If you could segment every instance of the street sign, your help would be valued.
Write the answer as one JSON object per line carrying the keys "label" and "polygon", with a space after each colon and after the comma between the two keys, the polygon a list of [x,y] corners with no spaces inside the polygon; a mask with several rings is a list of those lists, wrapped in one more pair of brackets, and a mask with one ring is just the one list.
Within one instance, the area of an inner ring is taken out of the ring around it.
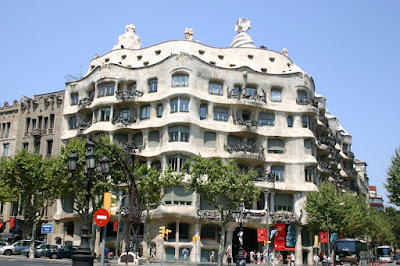
{"label": "street sign", "polygon": [[323,243],[328,243],[328,232],[320,232],[320,242]]}
{"label": "street sign", "polygon": [[257,229],[257,242],[261,242],[269,240],[267,238],[267,230],[265,229]]}
{"label": "street sign", "polygon": [[114,220],[116,221],[113,221],[113,232],[117,232],[118,230],[118,220]]}
{"label": "street sign", "polygon": [[14,228],[15,226],[15,218],[14,217],[10,217],[9,220],[10,228]]}
{"label": "street sign", "polygon": [[52,233],[52,224],[50,223],[43,223],[41,229],[41,233],[44,234],[48,234]]}
{"label": "street sign", "polygon": [[108,224],[109,218],[109,213],[106,209],[102,208],[96,211],[94,215],[94,219],[97,226],[98,225],[99,227],[103,227]]}

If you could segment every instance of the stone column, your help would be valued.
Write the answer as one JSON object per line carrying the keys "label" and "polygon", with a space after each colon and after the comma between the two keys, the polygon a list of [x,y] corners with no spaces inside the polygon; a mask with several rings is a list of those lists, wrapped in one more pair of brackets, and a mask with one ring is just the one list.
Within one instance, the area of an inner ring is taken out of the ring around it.
{"label": "stone column", "polygon": [[[193,247],[191,251],[190,250],[189,261],[192,262],[193,262],[197,260],[197,263],[199,263],[201,259],[201,255],[200,240],[201,239],[197,240],[195,244],[193,244]],[[194,226],[194,236],[200,237],[201,231],[200,232],[201,227],[199,223],[197,221]],[[197,257],[195,253],[195,251],[197,247]],[[195,192],[194,194],[196,194]]]}
{"label": "stone column", "polygon": [[303,263],[302,252],[302,240],[301,233],[302,229],[301,225],[296,225],[295,228],[295,237],[296,241],[295,250],[295,265],[300,265]]}
{"label": "stone column", "polygon": [[270,205],[269,203],[270,208],[270,212],[275,212],[274,207],[274,200],[275,192],[270,192]]}
{"label": "stone column", "polygon": [[179,239],[179,229],[180,221],[178,220],[176,221],[175,236],[175,261],[178,261],[179,259],[179,254],[180,256],[179,249],[179,245],[178,247]]}

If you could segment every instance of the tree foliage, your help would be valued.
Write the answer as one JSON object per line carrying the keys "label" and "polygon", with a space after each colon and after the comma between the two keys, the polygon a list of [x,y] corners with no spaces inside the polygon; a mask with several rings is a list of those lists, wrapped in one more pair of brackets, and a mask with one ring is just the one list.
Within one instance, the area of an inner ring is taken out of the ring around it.
{"label": "tree foliage", "polygon": [[[26,222],[27,228],[32,228],[32,239],[36,238],[36,228],[38,223],[43,216],[44,212],[47,207],[55,202],[59,195],[60,185],[55,178],[53,174],[55,158],[42,158],[42,156],[36,153],[32,154],[27,152],[26,150],[22,150],[13,157],[3,158],[0,163],[0,168],[2,171],[0,174],[1,193],[0,198],[4,201],[19,201]],[[34,248],[32,243],[31,249]]]}
{"label": "tree foliage", "polygon": [[386,182],[388,183],[384,184],[384,185],[388,192],[388,197],[391,203],[397,206],[400,206],[400,148],[397,148],[394,155],[391,160],[391,165],[387,171],[387,175]]}
{"label": "tree foliage", "polygon": [[249,203],[257,201],[261,192],[256,188],[253,182],[257,175],[255,171],[245,172],[239,169],[232,159],[226,163],[220,158],[205,159],[200,156],[195,156],[185,164],[186,173],[191,176],[187,188],[192,190],[200,194],[200,198],[208,203],[212,207],[218,211],[221,219],[221,232],[219,254],[219,259],[218,263],[221,264],[225,245],[225,228],[227,224],[232,218],[232,211],[238,209],[240,202],[244,202]]}

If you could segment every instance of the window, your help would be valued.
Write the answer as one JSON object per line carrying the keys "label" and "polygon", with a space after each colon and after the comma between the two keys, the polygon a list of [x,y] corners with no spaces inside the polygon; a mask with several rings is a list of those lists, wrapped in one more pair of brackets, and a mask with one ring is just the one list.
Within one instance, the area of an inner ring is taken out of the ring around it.
{"label": "window", "polygon": [[299,104],[303,104],[303,105],[307,103],[307,97],[308,99],[307,93],[302,91],[298,91],[297,96],[297,103]]}
{"label": "window", "polygon": [[188,80],[189,76],[184,74],[180,74],[178,75],[174,75],[172,78],[172,87],[188,87]]}
{"label": "window", "polygon": [[246,87],[245,92],[244,98],[245,96],[245,98],[249,98],[254,99],[256,97],[257,93],[257,89],[253,87]]}
{"label": "window", "polygon": [[136,83],[129,85],[129,90],[133,92],[136,92],[137,88]]}
{"label": "window", "polygon": [[260,113],[259,118],[259,126],[274,126],[274,122],[275,118],[274,114],[270,113]]}
{"label": "window", "polygon": [[182,155],[176,155],[168,158],[168,164],[171,169],[176,172],[180,172],[184,163],[187,159],[187,157]]}
{"label": "window", "polygon": [[275,211],[287,211],[292,212],[293,208],[293,199],[292,195],[288,194],[275,194],[274,201],[274,207]]}
{"label": "window", "polygon": [[34,150],[38,153],[40,153],[40,141],[35,141],[34,144]]}
{"label": "window", "polygon": [[50,123],[49,128],[52,129],[54,128],[55,118],[54,114],[50,114]]}
{"label": "window", "polygon": [[227,140],[227,144],[230,146],[235,146],[235,147],[243,143],[243,139],[241,137],[233,135],[229,135]]}
{"label": "window", "polygon": [[97,96],[98,98],[101,97],[114,95],[114,84],[105,84],[103,85],[99,85],[98,88],[98,92]]}
{"label": "window", "polygon": [[25,129],[26,127],[26,132],[28,132],[30,128],[30,123],[31,119],[30,118],[26,118],[26,125]]}
{"label": "window", "polygon": [[313,182],[314,180],[314,168],[312,167],[306,167],[305,170],[305,181],[308,182]]}
{"label": "window", "polygon": [[153,80],[149,80],[148,85],[149,83],[149,93],[157,92],[158,83],[157,79],[151,79]]}
{"label": "window", "polygon": [[157,117],[160,118],[162,117],[163,109],[163,105],[159,104],[161,105],[157,105]]}
{"label": "window", "polygon": [[143,136],[141,132],[139,133],[138,133],[134,135],[133,135],[132,139],[132,143],[134,143],[140,146],[141,145],[143,145]]}
{"label": "window", "polygon": [[283,92],[279,89],[271,89],[271,101],[274,102],[281,102],[281,92]]}
{"label": "window", "polygon": [[283,139],[269,139],[268,142],[268,153],[284,154],[285,143]]}
{"label": "window", "polygon": [[3,144],[3,156],[8,156],[9,152],[9,143],[5,143],[7,144]]}
{"label": "window", "polygon": [[79,101],[79,95],[77,94],[71,94],[71,105],[77,105]]}
{"label": "window", "polygon": [[100,107],[97,112],[97,121],[109,121],[110,117],[110,111],[111,111],[110,107]]}
{"label": "window", "polygon": [[309,115],[302,115],[302,126],[303,128],[307,128],[311,130],[312,130],[312,124],[311,119]]}
{"label": "window", "polygon": [[214,132],[204,132],[204,146],[207,148],[215,148],[216,146],[216,133]]}
{"label": "window", "polygon": [[282,166],[272,166],[271,169],[271,174],[274,178],[275,181],[278,181],[283,182],[284,180],[284,167]]}
{"label": "window", "polygon": [[8,137],[10,130],[11,126],[11,122],[7,122],[6,127],[6,131],[5,136]]}
{"label": "window", "polygon": [[342,149],[344,153],[348,153],[349,151],[349,145],[345,143],[343,143]]}
{"label": "window", "polygon": [[186,191],[184,187],[180,186],[173,186],[165,189],[165,194],[162,200],[164,203],[170,205],[170,204],[179,205],[191,205],[192,203],[193,191]]}
{"label": "window", "polygon": [[201,104],[200,107],[200,120],[203,120],[207,118],[207,105],[205,104]]}
{"label": "window", "polygon": [[156,131],[152,131],[149,133],[148,140],[148,144],[150,148],[157,147],[159,146],[160,137],[160,133],[157,129]]}
{"label": "window", "polygon": [[75,129],[77,129],[77,117],[71,117],[69,120],[69,124],[70,130]]}
{"label": "window", "polygon": [[223,87],[222,83],[210,82],[209,85],[209,94],[216,95],[223,95]]}
{"label": "window", "polygon": [[28,150],[29,148],[29,144],[30,143],[27,142],[23,143],[23,148],[24,150]]}
{"label": "window", "polygon": [[146,105],[148,106],[142,106],[141,111],[141,120],[149,119],[150,117],[150,105]]}
{"label": "window", "polygon": [[228,110],[225,108],[220,108],[216,107],[215,109],[214,107],[214,120],[219,121],[228,121]]}
{"label": "window", "polygon": [[128,143],[128,135],[126,134],[115,134],[113,138],[113,141],[115,141],[119,143],[119,144],[123,144]]}
{"label": "window", "polygon": [[53,140],[47,140],[47,153],[45,154],[50,155],[52,154],[53,143]]}
{"label": "window", "polygon": [[188,142],[189,140],[189,127],[181,125],[179,125],[177,126],[169,127],[168,130],[169,138],[169,142],[173,142],[177,141]]}
{"label": "window", "polygon": [[287,123],[288,127],[293,127],[293,116],[288,116],[287,119]]}
{"label": "window", "polygon": [[122,118],[128,118],[130,115],[130,110],[128,109],[121,109],[119,112],[119,116]]}
{"label": "window", "polygon": [[180,97],[176,98],[171,100],[171,113],[179,112],[189,112],[189,99]]}
{"label": "window", "polygon": [[312,143],[311,139],[306,139],[304,140],[305,154],[313,155],[312,154]]}

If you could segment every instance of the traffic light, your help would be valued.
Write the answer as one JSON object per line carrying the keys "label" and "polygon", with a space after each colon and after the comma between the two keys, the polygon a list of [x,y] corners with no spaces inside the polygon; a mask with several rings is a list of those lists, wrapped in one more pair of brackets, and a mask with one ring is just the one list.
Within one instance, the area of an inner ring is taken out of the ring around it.
{"label": "traffic light", "polygon": [[319,244],[319,238],[316,234],[314,237],[314,248],[318,248]]}
{"label": "traffic light", "polygon": [[104,193],[103,208],[107,210],[108,211],[110,215],[115,214],[114,211],[112,214],[111,211],[111,207],[115,207],[116,206],[115,202],[116,198],[116,196],[109,192],[105,192],[107,193]]}
{"label": "traffic light", "polygon": [[165,231],[165,226],[161,226],[160,228],[159,226],[159,233],[162,238],[166,237],[165,236],[165,233],[166,229]]}
{"label": "traffic light", "polygon": [[167,241],[168,239],[168,234],[172,232],[172,230],[166,229],[165,232],[165,237]]}
{"label": "traffic light", "polygon": [[192,242],[195,243],[196,243],[197,240],[201,238],[197,236],[193,236],[192,238]]}
{"label": "traffic light", "polygon": [[264,239],[263,244],[265,247],[266,245],[271,243],[271,241],[267,241],[265,240]]}

